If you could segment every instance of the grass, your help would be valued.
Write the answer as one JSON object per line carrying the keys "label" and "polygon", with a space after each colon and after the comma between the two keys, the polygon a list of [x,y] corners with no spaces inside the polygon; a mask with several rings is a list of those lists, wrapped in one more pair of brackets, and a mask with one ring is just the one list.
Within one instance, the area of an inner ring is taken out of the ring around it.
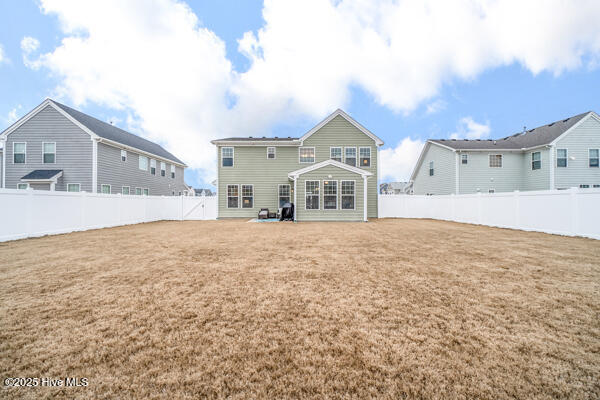
{"label": "grass", "polygon": [[0,398],[366,398],[370,397],[440,399],[453,398],[567,398],[584,399],[600,397],[600,241],[426,220],[384,220],[367,223],[301,223],[253,224],[242,221],[162,222],[0,243],[0,377],[88,377],[88,388],[0,388]]}

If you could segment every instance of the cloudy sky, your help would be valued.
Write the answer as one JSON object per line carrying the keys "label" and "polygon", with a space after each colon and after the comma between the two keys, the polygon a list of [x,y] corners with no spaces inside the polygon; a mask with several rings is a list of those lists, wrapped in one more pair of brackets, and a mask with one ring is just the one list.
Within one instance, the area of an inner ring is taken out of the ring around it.
{"label": "cloudy sky", "polygon": [[164,145],[190,166],[185,180],[197,188],[215,179],[215,151],[209,140],[229,136],[300,136],[336,108],[342,108],[386,142],[381,154],[383,181],[407,179],[426,138],[495,138],[590,110],[600,111],[600,0],[413,1],[239,0],[203,1],[151,0],[50,0],[32,1],[0,0],[0,131],[50,97]]}

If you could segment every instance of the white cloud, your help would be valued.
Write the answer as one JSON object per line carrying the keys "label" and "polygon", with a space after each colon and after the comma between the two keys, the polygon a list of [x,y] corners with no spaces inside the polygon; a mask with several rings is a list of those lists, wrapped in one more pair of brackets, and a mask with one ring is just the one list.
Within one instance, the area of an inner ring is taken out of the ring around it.
{"label": "white cloud", "polygon": [[447,104],[444,100],[438,99],[426,105],[426,114],[433,114],[443,110],[446,108]]}
{"label": "white cloud", "polygon": [[408,181],[419,156],[424,145],[424,142],[418,139],[413,140],[409,137],[405,137],[395,148],[388,148],[380,150],[380,163],[381,167],[380,172],[380,181]]}
{"label": "white cloud", "polygon": [[10,110],[5,118],[3,118],[5,123],[8,125],[10,125],[17,121],[19,118],[17,113],[21,110],[22,106],[18,104],[18,106]]}
{"label": "white cloud", "polygon": [[5,53],[2,45],[0,43],[0,64],[1,64],[8,61],[8,60]]}
{"label": "white cloud", "polygon": [[23,62],[27,67],[34,69],[38,69],[41,65],[39,61],[31,59],[32,54],[38,50],[40,43],[37,39],[29,36],[27,36],[22,39],[20,44],[22,52]]}
{"label": "white cloud", "polygon": [[490,127],[489,122],[483,123],[476,123],[471,116],[461,118],[457,126],[457,131],[450,134],[450,139],[480,139],[487,138],[491,131]]}

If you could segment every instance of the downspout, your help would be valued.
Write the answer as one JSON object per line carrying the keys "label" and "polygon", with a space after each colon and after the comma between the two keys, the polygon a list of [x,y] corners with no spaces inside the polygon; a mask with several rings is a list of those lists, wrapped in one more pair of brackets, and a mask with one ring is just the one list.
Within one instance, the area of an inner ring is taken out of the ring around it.
{"label": "downspout", "polygon": [[216,186],[215,184],[216,190],[216,198],[217,196],[216,205],[216,219],[220,218],[219,217],[219,208],[220,198],[221,194],[219,189],[220,179],[220,168],[219,153],[220,149],[218,145],[217,144],[216,149],[217,154],[216,156],[217,170],[216,168],[217,173]]}
{"label": "downspout", "polygon": [[367,211],[368,207],[367,200],[368,196],[367,195],[368,188],[367,183],[367,175],[363,176],[363,221],[367,223]]}
{"label": "downspout", "polygon": [[555,156],[555,146],[550,144],[549,149],[549,175],[550,185],[549,189],[554,191],[555,187]]}
{"label": "downspout", "polygon": [[96,138],[92,138],[92,189],[92,193],[97,193],[97,189],[98,181],[97,182],[98,174],[98,144],[99,140]]}
{"label": "downspout", "polygon": [[3,148],[2,155],[2,170],[1,185],[0,187],[5,188],[5,181],[6,161],[6,152],[7,154],[6,147],[6,138],[1,138],[2,144],[2,150]]}
{"label": "downspout", "polygon": [[294,208],[293,206],[294,212],[294,217],[293,215],[294,222],[297,222],[297,176],[294,176]]}
{"label": "downspout", "polygon": [[459,195],[460,189],[460,165],[461,159],[460,161],[461,156],[458,151],[455,150],[455,159],[456,163],[455,170],[455,180],[456,178],[455,187],[455,194]]}

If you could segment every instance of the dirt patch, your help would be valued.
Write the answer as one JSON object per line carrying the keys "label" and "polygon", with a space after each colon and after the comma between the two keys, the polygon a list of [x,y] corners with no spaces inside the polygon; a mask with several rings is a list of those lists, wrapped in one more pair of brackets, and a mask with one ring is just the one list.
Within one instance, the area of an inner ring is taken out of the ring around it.
{"label": "dirt patch", "polygon": [[424,220],[384,220],[366,223],[298,223],[251,224],[244,221],[161,222],[10,242],[0,245],[0,377],[88,377],[87,388],[1,388],[0,397],[11,398],[324,398],[590,398],[600,398],[600,241]]}

